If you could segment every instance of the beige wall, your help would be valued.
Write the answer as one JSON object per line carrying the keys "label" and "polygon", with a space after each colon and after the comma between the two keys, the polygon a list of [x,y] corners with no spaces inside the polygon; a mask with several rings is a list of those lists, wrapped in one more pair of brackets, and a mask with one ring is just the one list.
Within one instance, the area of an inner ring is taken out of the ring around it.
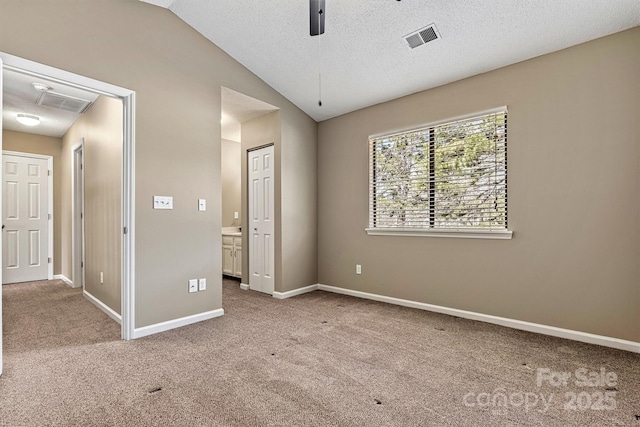
{"label": "beige wall", "polygon": [[[640,99],[640,27],[628,31],[471,78],[341,116],[319,124],[319,281],[324,284],[635,341],[640,341]],[[376,134],[476,112],[503,105],[508,105],[508,204],[509,226],[515,237],[508,241],[414,237],[368,236],[365,232],[368,222],[368,135]],[[355,263],[362,264],[363,274],[355,275]]]}
{"label": "beige wall", "polygon": [[[139,327],[221,308],[221,149],[220,145],[221,85],[281,108],[283,162],[294,162],[282,166],[282,189],[285,212],[295,212],[306,200],[297,198],[301,190],[312,200],[316,200],[315,175],[315,158],[301,158],[315,151],[317,136],[315,122],[257,77],[168,11],[136,0],[70,0],[62,2],[43,0],[2,0],[0,7],[0,51],[124,87],[136,91],[136,272],[135,276],[136,308],[135,326]],[[293,265],[291,274],[284,272],[298,287],[306,285],[309,278],[316,280],[317,244],[315,214],[290,222],[282,232],[283,245],[295,244],[301,247],[287,247],[287,260]],[[153,211],[152,195],[173,195],[175,208],[170,211]],[[208,278],[207,292],[187,293],[188,278]],[[198,212],[197,198],[207,198],[207,212]],[[307,236],[304,242],[297,236]]]}
{"label": "beige wall", "polygon": [[230,140],[222,139],[221,144],[222,151],[221,156],[221,173],[222,195],[222,226],[239,226],[242,218],[234,219],[234,212],[241,213],[241,143]]}
{"label": "beige wall", "polygon": [[[274,212],[276,220],[274,225],[275,243],[275,281],[274,285],[275,291],[280,292],[282,288],[282,227],[281,214],[282,210],[281,199],[281,149],[282,145],[281,124],[281,111],[276,111],[242,123],[241,131],[241,202],[243,215],[242,230],[248,230],[249,221],[248,196],[248,181],[247,177],[248,165],[248,151],[257,147],[274,144]],[[243,239],[243,275],[242,282],[249,285],[249,233],[243,232]]]}
{"label": "beige wall", "polygon": [[[314,142],[318,137],[317,126],[292,126],[292,121],[282,121],[282,141],[290,142],[282,144],[280,157],[281,167],[281,215],[277,217],[281,220],[282,228],[281,234],[282,278],[281,288],[275,290],[283,292],[318,283],[318,164],[317,155],[318,145]],[[278,251],[278,241],[276,241],[276,251]],[[312,246],[309,242],[316,242]]]}
{"label": "beige wall", "polygon": [[62,142],[61,138],[50,137],[13,131],[3,130],[2,138],[3,150],[14,151],[53,156],[53,196],[54,200],[53,217],[54,251],[53,258],[55,275],[62,274],[62,263],[63,253],[62,249],[61,226],[62,221],[61,208],[61,189],[62,171],[61,156]]}
{"label": "beige wall", "polygon": [[[83,164],[84,172],[85,266],[85,290],[117,313],[121,312],[121,283],[122,189],[122,162],[123,108],[121,100],[100,96],[92,105],[74,124],[63,137],[63,207],[64,213],[62,246],[65,257],[63,268],[65,277],[72,278],[72,235],[71,228],[72,184],[71,180],[72,158],[72,147],[84,138]],[[100,283],[100,272],[102,272],[104,281]]]}
{"label": "beige wall", "polygon": [[[281,112],[277,111],[246,122],[242,124],[242,203],[244,215],[243,221],[245,226],[248,220],[247,197],[247,150],[253,148],[274,143],[275,218],[275,292],[284,292],[317,283],[318,259],[317,245],[309,245],[309,242],[317,242],[317,146],[314,142],[316,137],[316,126],[302,127],[293,127],[281,121]],[[247,255],[243,259],[243,282],[248,284],[248,251],[244,251]],[[246,233],[243,238],[243,248],[249,248]],[[284,144],[285,139],[294,143]]]}

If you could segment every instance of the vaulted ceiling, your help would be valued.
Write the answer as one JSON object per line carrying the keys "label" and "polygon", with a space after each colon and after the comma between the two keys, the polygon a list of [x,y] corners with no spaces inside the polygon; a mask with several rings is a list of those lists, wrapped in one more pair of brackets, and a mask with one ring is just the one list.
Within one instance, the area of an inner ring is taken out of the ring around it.
{"label": "vaulted ceiling", "polygon": [[[320,121],[371,105],[441,85],[585,42],[640,25],[640,0],[325,0],[326,33],[312,38],[309,33],[309,1],[243,0],[143,0],[170,10],[250,70],[316,120]],[[411,49],[404,37],[430,24],[435,24],[439,39]]]}

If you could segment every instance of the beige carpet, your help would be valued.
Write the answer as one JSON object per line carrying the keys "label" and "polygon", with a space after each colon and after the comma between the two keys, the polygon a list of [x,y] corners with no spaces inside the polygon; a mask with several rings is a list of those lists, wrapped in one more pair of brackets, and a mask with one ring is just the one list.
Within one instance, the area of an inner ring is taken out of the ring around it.
{"label": "beige carpet", "polygon": [[[558,426],[640,426],[640,355],[508,329],[493,325],[317,291],[287,300],[278,300],[254,292],[238,290],[238,283],[225,279],[223,294],[224,317],[130,342],[119,341],[119,326],[82,297],[81,293],[59,282],[41,282],[3,287],[5,373],[0,379],[0,426],[485,426],[541,425]],[[576,386],[576,370],[616,374],[616,385],[602,384],[599,378],[595,386]],[[539,388],[536,381],[538,369],[546,369],[553,382],[565,371],[572,377],[554,388],[546,378]]]}

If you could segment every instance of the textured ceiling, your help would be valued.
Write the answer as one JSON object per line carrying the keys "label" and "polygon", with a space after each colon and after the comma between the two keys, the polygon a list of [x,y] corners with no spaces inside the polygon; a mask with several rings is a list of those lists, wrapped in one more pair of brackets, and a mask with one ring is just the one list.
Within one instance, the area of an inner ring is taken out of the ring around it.
{"label": "textured ceiling", "polygon": [[[55,92],[76,97],[90,101],[94,101],[98,96],[97,94],[68,86],[41,78],[34,77],[10,70],[3,69],[3,107],[2,111],[3,123],[3,129],[21,132],[56,137],[62,137],[73,123],[79,118],[80,114],[54,108],[37,105],[36,102],[41,92],[34,89],[32,82],[43,83],[52,88]],[[41,121],[39,125],[31,127],[19,123],[16,119],[18,113],[40,116]]]}
{"label": "textured ceiling", "polygon": [[[326,0],[326,33],[317,37],[309,36],[309,2],[305,0],[290,1],[262,0],[142,0],[169,9],[315,119],[319,121],[378,103],[485,72],[640,25],[640,0]],[[434,22],[442,38],[411,50],[404,40],[403,36]],[[318,106],[319,92],[319,70],[322,77],[322,107]]]}

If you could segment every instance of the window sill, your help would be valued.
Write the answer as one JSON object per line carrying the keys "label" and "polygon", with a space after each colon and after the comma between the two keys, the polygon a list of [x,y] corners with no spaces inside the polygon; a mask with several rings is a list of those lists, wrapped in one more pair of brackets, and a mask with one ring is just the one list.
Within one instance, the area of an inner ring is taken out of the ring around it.
{"label": "window sill", "polygon": [[436,230],[389,228],[366,228],[367,235],[405,236],[437,237],[454,238],[468,238],[491,239],[512,239],[513,232],[509,230],[450,230],[442,229]]}

